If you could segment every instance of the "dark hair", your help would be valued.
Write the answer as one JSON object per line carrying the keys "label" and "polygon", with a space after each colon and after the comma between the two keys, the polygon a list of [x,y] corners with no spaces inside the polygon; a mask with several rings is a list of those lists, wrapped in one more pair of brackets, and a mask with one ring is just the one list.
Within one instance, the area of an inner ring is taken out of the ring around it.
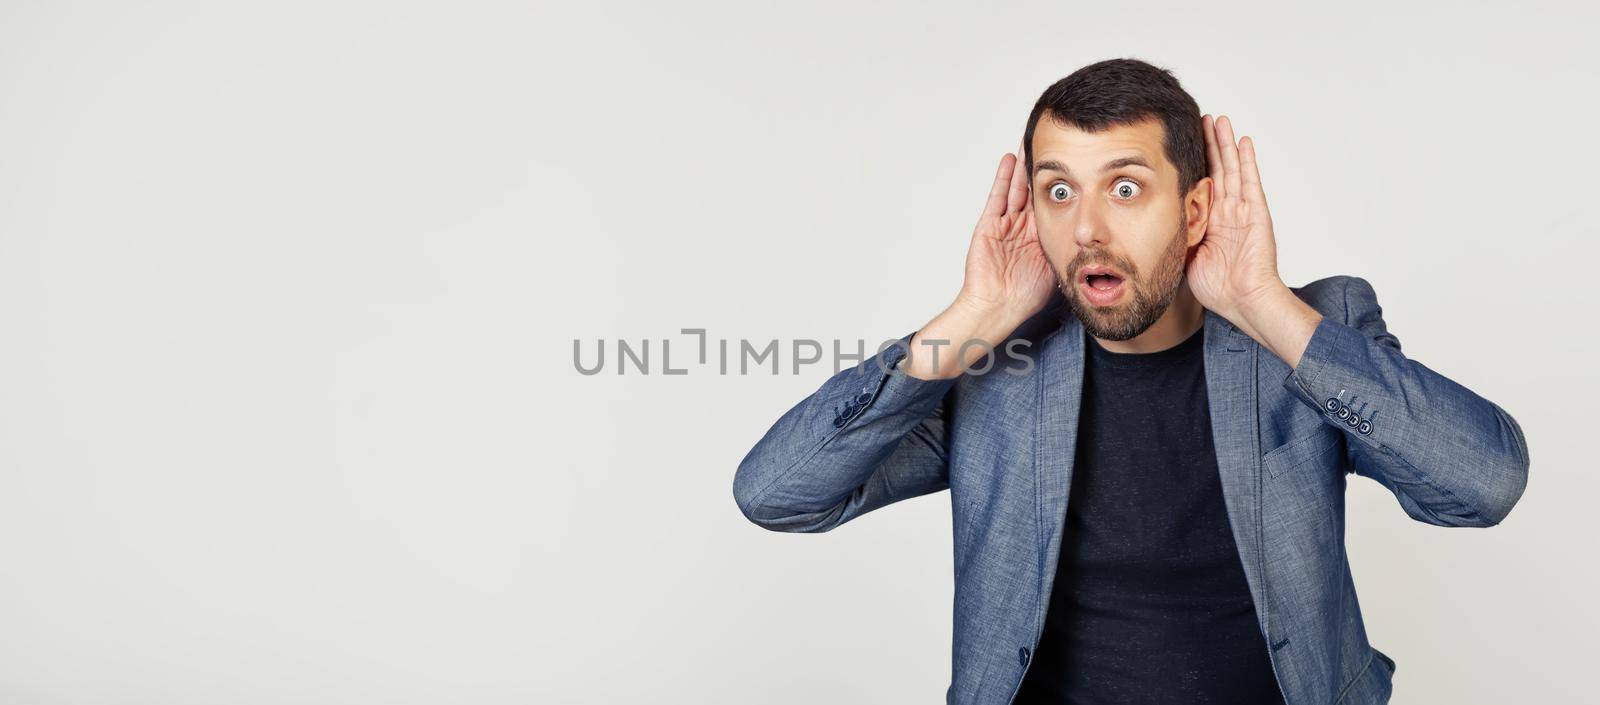
{"label": "dark hair", "polygon": [[1043,92],[1031,112],[1025,132],[1026,168],[1031,180],[1034,166],[1032,139],[1037,124],[1046,111],[1057,124],[1070,125],[1086,132],[1098,132],[1112,126],[1134,124],[1153,117],[1160,120],[1164,131],[1163,144],[1166,158],[1177,168],[1180,199],[1207,173],[1207,160],[1201,116],[1196,102],[1171,72],[1137,59],[1119,58],[1106,60],[1085,66],[1053,84]]}

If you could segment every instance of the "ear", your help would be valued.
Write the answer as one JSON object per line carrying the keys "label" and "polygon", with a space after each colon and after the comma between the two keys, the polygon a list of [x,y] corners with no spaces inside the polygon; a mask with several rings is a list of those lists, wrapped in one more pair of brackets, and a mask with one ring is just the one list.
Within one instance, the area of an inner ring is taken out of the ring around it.
{"label": "ear", "polygon": [[1183,206],[1186,231],[1186,242],[1189,247],[1195,246],[1203,239],[1209,220],[1212,203],[1212,189],[1213,181],[1211,177],[1207,176],[1201,178],[1184,197]]}

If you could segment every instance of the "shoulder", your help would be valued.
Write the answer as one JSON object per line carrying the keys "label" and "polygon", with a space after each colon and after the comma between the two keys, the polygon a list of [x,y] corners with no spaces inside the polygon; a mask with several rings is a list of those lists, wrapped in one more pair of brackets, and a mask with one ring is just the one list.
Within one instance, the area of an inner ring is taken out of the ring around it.
{"label": "shoulder", "polygon": [[1297,287],[1289,287],[1297,297],[1324,315],[1347,324],[1352,324],[1380,311],[1375,292],[1370,282],[1358,276],[1346,275],[1330,275]]}

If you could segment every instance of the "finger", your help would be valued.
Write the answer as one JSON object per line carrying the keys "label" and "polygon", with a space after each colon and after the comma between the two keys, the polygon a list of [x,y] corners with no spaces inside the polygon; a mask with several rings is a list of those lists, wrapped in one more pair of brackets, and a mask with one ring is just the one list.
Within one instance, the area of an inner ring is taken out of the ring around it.
{"label": "finger", "polygon": [[1016,154],[1016,162],[1011,178],[1007,209],[1007,214],[1013,214],[1019,211],[1025,206],[1029,190],[1026,172],[1025,153],[1021,146]]}
{"label": "finger", "polygon": [[1208,114],[1202,117],[1202,124],[1205,141],[1209,174],[1219,190],[1223,178],[1220,154],[1218,150],[1214,133],[1215,122]]}
{"label": "finger", "polygon": [[1221,115],[1218,119],[1217,139],[1222,158],[1225,195],[1237,197],[1241,191],[1237,142],[1229,118]]}
{"label": "finger", "polygon": [[1007,205],[1007,195],[1012,167],[1006,160],[1013,157],[1009,153],[1002,156],[992,187],[983,212],[983,217],[1002,217],[1005,213]]}
{"label": "finger", "polygon": [[1027,235],[1033,224],[1033,217],[1030,210],[1024,209],[1016,214],[1015,219],[1011,222],[1011,226],[1007,233],[1010,239],[1026,239]]}
{"label": "finger", "polygon": [[1243,191],[1243,197],[1254,204],[1266,205],[1266,200],[1260,177],[1257,158],[1252,138],[1247,136],[1240,140],[1240,156],[1241,180]]}

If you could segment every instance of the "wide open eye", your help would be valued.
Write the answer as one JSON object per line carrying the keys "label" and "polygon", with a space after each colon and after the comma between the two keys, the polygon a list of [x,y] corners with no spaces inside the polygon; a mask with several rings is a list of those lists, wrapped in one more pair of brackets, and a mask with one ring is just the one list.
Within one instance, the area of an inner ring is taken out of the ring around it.
{"label": "wide open eye", "polygon": [[1112,192],[1116,197],[1124,200],[1128,200],[1134,198],[1142,192],[1142,188],[1135,182],[1129,179],[1122,179],[1115,183]]}
{"label": "wide open eye", "polygon": [[1056,182],[1050,186],[1049,191],[1050,197],[1053,201],[1060,202],[1067,200],[1073,195],[1071,188],[1064,183]]}

